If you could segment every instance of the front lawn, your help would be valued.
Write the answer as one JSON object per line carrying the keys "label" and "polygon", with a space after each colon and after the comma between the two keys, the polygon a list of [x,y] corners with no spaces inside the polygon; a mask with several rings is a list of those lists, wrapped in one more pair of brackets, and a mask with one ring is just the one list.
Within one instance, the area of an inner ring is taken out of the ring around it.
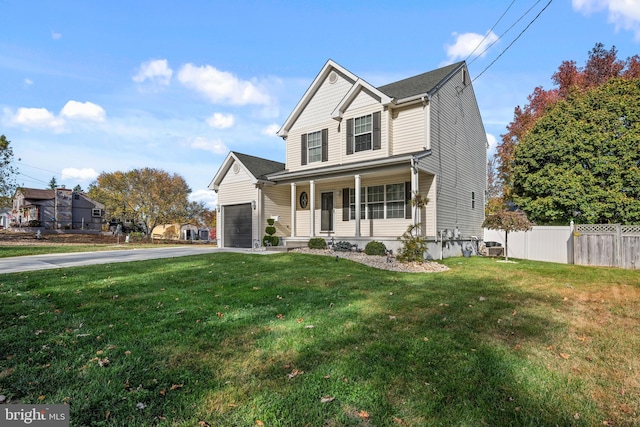
{"label": "front lawn", "polygon": [[640,278],[637,272],[533,262],[501,263],[485,258],[457,258],[444,261],[452,269],[446,273],[412,274],[376,270],[350,261],[302,254],[251,255],[232,253],[219,253],[201,256],[0,275],[0,394],[6,402],[70,404],[71,425],[298,426],[503,426],[508,425],[549,426],[640,425],[640,310]]}

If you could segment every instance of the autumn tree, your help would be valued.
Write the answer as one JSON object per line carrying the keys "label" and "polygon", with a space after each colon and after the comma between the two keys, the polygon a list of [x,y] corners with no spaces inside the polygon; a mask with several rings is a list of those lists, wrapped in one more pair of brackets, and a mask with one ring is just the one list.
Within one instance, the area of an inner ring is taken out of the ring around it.
{"label": "autumn tree", "polygon": [[535,88],[533,92],[527,99],[528,103],[523,107],[517,106],[514,111],[514,117],[507,127],[507,132],[502,135],[496,147],[496,177],[501,190],[500,195],[495,197],[511,201],[512,187],[512,168],[515,148],[533,127],[547,112],[549,108],[559,101],[567,98],[575,92],[583,93],[592,88],[600,86],[613,78],[621,78],[629,80],[640,78],[640,57],[636,55],[624,61],[617,58],[617,50],[615,46],[607,50],[602,43],[597,43],[590,52],[584,67],[578,67],[575,61],[564,61],[552,77],[555,88],[547,90],[540,86]]}
{"label": "autumn tree", "polygon": [[595,85],[585,92],[575,92],[566,99],[558,102],[536,123],[515,148],[512,165],[513,177],[512,197],[515,204],[526,212],[530,219],[538,223],[568,223],[572,220],[584,223],[640,223],[640,108],[640,79],[628,80],[618,78],[601,85]]}
{"label": "autumn tree", "polygon": [[522,231],[527,231],[532,228],[532,224],[522,210],[510,210],[506,208],[486,216],[482,227],[494,230],[501,230],[505,232],[505,260],[508,261],[508,236],[509,232]]}
{"label": "autumn tree", "polygon": [[17,172],[17,171],[13,163],[13,151],[9,140],[7,140],[5,135],[0,135],[0,207],[11,205],[11,199],[17,186],[13,177]]}
{"label": "autumn tree", "polygon": [[185,180],[178,174],[171,174],[162,170],[151,168],[143,168],[125,172],[101,173],[95,182],[91,184],[88,195],[92,198],[105,204],[109,218],[115,219],[119,218],[132,220],[143,225],[148,235],[156,225],[186,221],[188,214],[188,195],[192,192]]}

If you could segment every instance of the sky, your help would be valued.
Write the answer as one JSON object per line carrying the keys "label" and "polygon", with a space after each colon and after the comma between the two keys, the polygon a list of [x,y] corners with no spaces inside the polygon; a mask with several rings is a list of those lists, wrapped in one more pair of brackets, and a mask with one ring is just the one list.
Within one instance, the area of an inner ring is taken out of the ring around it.
{"label": "sky", "polygon": [[46,189],[54,176],[58,185],[87,189],[100,173],[151,167],[182,176],[192,190],[190,200],[205,202],[210,209],[216,207],[216,194],[207,188],[230,150],[283,162],[285,158],[285,141],[275,134],[329,58],[376,87],[466,59],[491,151],[511,120],[516,106],[524,106],[536,86],[553,89],[552,75],[566,59],[583,66],[596,42],[608,49],[615,46],[621,60],[640,53],[640,0],[459,0],[455,1],[399,0],[389,1],[313,0],[151,1],[0,0],[0,132],[11,141],[19,186]]}

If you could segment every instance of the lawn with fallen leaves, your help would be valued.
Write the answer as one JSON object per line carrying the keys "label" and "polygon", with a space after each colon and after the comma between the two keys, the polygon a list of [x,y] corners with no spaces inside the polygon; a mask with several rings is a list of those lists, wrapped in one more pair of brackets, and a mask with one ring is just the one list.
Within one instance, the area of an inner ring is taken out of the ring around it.
{"label": "lawn with fallen leaves", "polygon": [[496,425],[623,426],[640,424],[640,310],[640,278],[638,272],[522,261],[507,264],[481,257],[445,259],[450,270],[443,273],[402,273],[377,270],[354,262],[304,254],[283,253],[268,256],[218,252],[203,256],[0,275],[0,404],[23,403],[70,404],[71,425],[118,426],[457,426]]}

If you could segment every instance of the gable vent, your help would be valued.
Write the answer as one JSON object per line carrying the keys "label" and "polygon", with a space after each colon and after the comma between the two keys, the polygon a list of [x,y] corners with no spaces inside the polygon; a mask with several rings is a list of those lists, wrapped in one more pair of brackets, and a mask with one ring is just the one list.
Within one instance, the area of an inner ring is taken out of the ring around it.
{"label": "gable vent", "polygon": [[240,173],[239,172],[240,168],[238,164],[236,163],[234,163],[233,166],[233,170],[234,174]]}
{"label": "gable vent", "polygon": [[338,76],[336,72],[334,71],[332,71],[329,76],[329,82],[330,84],[334,84],[338,79]]}

